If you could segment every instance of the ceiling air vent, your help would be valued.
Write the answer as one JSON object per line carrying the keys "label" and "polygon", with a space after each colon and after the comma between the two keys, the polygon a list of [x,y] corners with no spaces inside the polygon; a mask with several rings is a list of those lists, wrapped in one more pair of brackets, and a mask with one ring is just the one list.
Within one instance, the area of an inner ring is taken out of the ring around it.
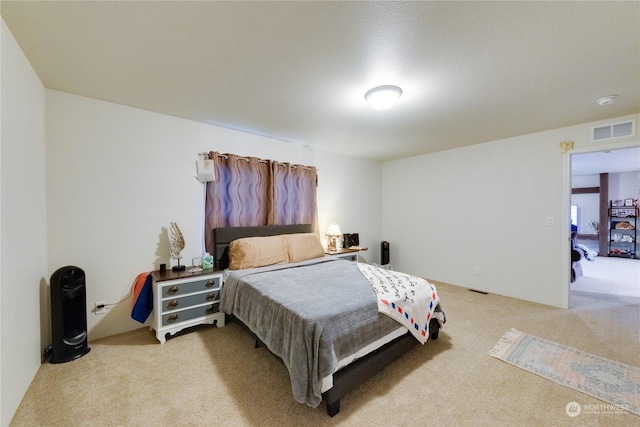
{"label": "ceiling air vent", "polygon": [[591,141],[598,141],[622,137],[633,136],[635,135],[636,124],[635,120],[628,120],[630,121],[621,122],[605,125],[594,127],[591,128]]}

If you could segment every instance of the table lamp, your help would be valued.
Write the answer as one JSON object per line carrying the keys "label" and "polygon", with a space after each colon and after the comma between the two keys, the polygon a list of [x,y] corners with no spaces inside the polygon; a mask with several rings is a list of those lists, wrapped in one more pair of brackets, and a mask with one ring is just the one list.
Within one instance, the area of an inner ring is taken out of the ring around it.
{"label": "table lamp", "polygon": [[326,235],[329,237],[328,242],[328,251],[334,251],[339,250],[338,239],[342,234],[338,225],[332,222],[328,227]]}

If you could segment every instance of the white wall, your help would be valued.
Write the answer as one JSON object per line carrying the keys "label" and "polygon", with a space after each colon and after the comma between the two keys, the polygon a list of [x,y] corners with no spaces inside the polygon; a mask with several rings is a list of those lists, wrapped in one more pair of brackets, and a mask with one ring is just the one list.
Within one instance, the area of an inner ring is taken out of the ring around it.
{"label": "white wall", "polygon": [[599,205],[600,207],[599,193],[588,193],[584,194],[573,194],[571,197],[571,204],[578,206],[578,234],[597,234],[595,229],[589,224],[594,222],[599,224]]}
{"label": "white wall", "polygon": [[579,175],[577,176],[572,176],[572,188],[578,188],[599,187],[600,185],[600,175]]}
{"label": "white wall", "polygon": [[380,163],[341,156],[308,147],[55,91],[47,90],[47,180],[49,272],[66,265],[76,265],[85,270],[87,278],[88,327],[90,340],[137,328],[142,325],[130,319],[131,300],[125,301],[110,309],[105,316],[92,313],[95,301],[117,302],[128,293],[131,283],[138,273],[157,269],[159,263],[169,263],[167,229],[171,221],[176,221],[185,237],[186,246],[182,254],[184,261],[201,254],[201,235],[203,216],[203,186],[194,178],[197,153],[211,150],[312,165],[319,169],[318,205],[321,234],[331,221],[337,221],[345,231],[358,231],[369,246],[380,239],[380,197],[379,186],[382,168]]}
{"label": "white wall", "polygon": [[[563,264],[568,258],[568,218],[569,190],[570,181],[565,177],[568,154],[562,154],[559,148],[560,141],[573,140],[576,148],[592,145],[588,140],[591,123],[511,138],[387,163],[383,163],[382,198],[382,238],[390,241],[391,263],[397,269],[435,280],[559,307],[567,306],[568,267]],[[547,226],[547,219],[553,219],[555,226]]]}
{"label": "white wall", "polygon": [[338,224],[342,233],[359,233],[360,245],[369,248],[360,254],[360,259],[369,262],[380,262],[381,195],[380,191],[382,168],[381,163],[345,156],[341,156],[317,149],[315,157],[316,164],[320,165],[318,194],[319,206],[320,230],[321,234],[325,233],[329,223],[334,222]]}
{"label": "white wall", "polygon": [[615,200],[636,199],[640,198],[640,170],[638,171],[624,172],[612,174],[609,175],[609,200]]}
{"label": "white wall", "polygon": [[0,179],[1,187],[0,314],[0,373],[1,377],[0,398],[0,425],[7,426],[41,363],[41,325],[47,321],[42,316],[41,307],[48,305],[46,290],[47,265],[46,238],[45,148],[45,89],[2,19],[1,26],[1,154]]}

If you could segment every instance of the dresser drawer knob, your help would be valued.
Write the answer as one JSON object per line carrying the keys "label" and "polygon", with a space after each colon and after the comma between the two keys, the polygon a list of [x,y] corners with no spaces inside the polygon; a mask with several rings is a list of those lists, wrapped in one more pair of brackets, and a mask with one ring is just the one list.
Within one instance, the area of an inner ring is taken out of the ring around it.
{"label": "dresser drawer knob", "polygon": [[167,319],[168,323],[172,323],[178,320],[179,316],[178,314],[173,314],[169,316],[168,317]]}
{"label": "dresser drawer knob", "polygon": [[205,287],[209,288],[213,287],[216,283],[215,279],[210,279],[212,280],[208,280],[205,284]]}
{"label": "dresser drawer knob", "polygon": [[178,306],[179,304],[180,303],[176,300],[173,300],[168,302],[167,307],[168,309],[172,309]]}
{"label": "dresser drawer knob", "polygon": [[205,312],[207,314],[215,313],[217,310],[216,311],[216,306],[215,304],[208,307],[207,308]]}
{"label": "dresser drawer knob", "polygon": [[205,300],[207,301],[211,301],[215,299],[216,295],[216,293],[210,293],[206,295]]}
{"label": "dresser drawer knob", "polygon": [[168,294],[174,294],[178,292],[179,288],[176,286],[172,286],[167,290]]}

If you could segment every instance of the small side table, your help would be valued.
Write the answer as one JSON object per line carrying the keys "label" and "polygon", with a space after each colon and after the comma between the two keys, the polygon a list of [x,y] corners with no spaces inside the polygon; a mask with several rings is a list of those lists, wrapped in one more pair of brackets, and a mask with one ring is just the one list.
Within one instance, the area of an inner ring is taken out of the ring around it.
{"label": "small side table", "polygon": [[166,333],[174,334],[183,329],[200,324],[211,323],[216,323],[218,327],[223,327],[225,323],[225,314],[219,310],[220,300],[220,292],[223,285],[223,272],[211,269],[204,270],[199,272],[192,272],[188,270],[175,272],[169,270],[163,273],[156,271],[152,271],[154,300],[153,311],[153,322],[151,328],[155,329],[157,339],[163,344],[166,340]]}
{"label": "small side table", "polygon": [[349,248],[342,248],[334,251],[326,250],[325,252],[325,256],[337,257],[356,262],[358,261],[358,253],[363,250],[365,250],[368,248],[356,247]]}

